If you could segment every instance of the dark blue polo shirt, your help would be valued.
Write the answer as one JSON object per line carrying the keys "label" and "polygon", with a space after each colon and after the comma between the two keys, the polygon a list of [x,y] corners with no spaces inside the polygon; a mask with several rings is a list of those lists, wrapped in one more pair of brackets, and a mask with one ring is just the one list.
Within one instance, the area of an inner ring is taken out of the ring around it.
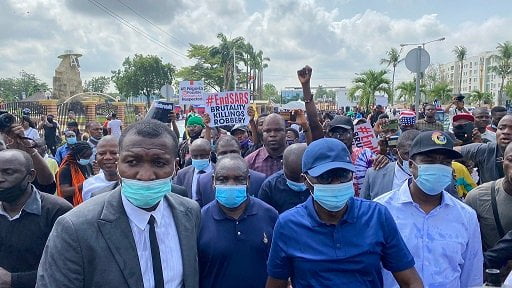
{"label": "dark blue polo shirt", "polygon": [[306,202],[281,214],[274,230],[274,236],[268,263],[268,275],[274,278],[284,280],[291,276],[293,288],[308,287],[382,287],[383,283],[381,271],[381,264],[386,269],[392,272],[398,272],[414,267],[414,260],[401,237],[394,221],[387,208],[378,203],[357,198],[351,198],[348,203],[347,212],[337,225],[328,225],[320,220],[313,205],[313,200],[311,196]]}
{"label": "dark blue polo shirt", "polygon": [[278,217],[277,211],[262,201],[250,196],[248,206],[238,220],[228,217],[221,209],[216,200],[201,209],[201,226],[198,243],[198,252],[200,276],[200,287],[221,287],[226,288],[253,287],[264,288],[267,277],[267,262],[272,240],[273,230]]}
{"label": "dark blue polo shirt", "polygon": [[309,189],[300,192],[292,190],[287,184],[287,180],[282,169],[272,175],[264,181],[259,191],[258,198],[262,200],[268,204],[276,209],[280,214],[293,207],[306,201],[310,195]]}

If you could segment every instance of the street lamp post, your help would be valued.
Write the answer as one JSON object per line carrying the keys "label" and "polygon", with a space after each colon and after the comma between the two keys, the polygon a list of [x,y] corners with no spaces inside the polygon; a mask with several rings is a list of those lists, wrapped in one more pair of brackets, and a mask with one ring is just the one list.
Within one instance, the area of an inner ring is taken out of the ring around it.
{"label": "street lamp post", "polygon": [[400,44],[400,47],[412,46],[412,45],[416,46],[417,44],[417,49],[419,50],[417,54],[418,59],[417,60],[418,66],[417,64],[418,71],[416,71],[417,75],[416,76],[415,107],[417,119],[419,115],[420,99],[420,77],[421,73],[420,68],[422,50],[425,50],[425,45],[433,42],[437,42],[444,41],[446,37],[443,37],[429,41],[420,43],[404,43]]}

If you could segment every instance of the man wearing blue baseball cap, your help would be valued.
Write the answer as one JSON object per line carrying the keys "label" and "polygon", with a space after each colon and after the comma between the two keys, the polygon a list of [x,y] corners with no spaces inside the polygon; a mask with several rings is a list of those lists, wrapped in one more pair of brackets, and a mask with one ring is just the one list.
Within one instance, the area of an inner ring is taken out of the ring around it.
{"label": "man wearing blue baseball cap", "polygon": [[267,269],[268,273],[267,288],[285,288],[290,277],[294,288],[309,287],[383,287],[381,267],[391,271],[401,287],[424,287],[414,267],[414,260],[401,237],[392,216],[385,207],[377,203],[353,197],[355,192],[352,183],[354,169],[348,149],[336,139],[324,138],[311,143],[305,151],[302,162],[302,180],[313,194],[306,202],[281,214],[276,224]]}

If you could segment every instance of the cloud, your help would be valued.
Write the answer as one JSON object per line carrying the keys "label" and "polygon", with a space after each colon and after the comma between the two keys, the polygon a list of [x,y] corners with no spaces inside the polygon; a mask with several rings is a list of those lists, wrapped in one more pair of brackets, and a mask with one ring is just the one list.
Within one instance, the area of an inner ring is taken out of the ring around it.
{"label": "cloud", "polygon": [[[270,0],[255,2],[239,0],[198,0],[194,1],[176,0],[94,0],[109,8],[137,28],[129,28],[88,1],[82,0],[35,0],[29,1],[7,0],[0,2],[0,25],[5,28],[0,31],[0,59],[2,63],[0,77],[14,77],[22,69],[35,74],[51,85],[54,70],[60,61],[56,57],[69,48],[81,53],[82,79],[87,80],[93,76],[110,75],[110,71],[119,69],[124,58],[136,54],[155,54],[179,67],[193,63],[184,57],[189,43],[217,44],[216,34],[221,32],[231,38],[242,36],[271,60],[264,74],[265,82],[272,82],[278,87],[297,86],[296,70],[308,63],[314,68],[313,85],[349,85],[354,73],[370,69],[386,69],[379,61],[391,47],[399,48],[399,44],[426,41],[444,36],[447,40],[426,45],[433,63],[442,63],[454,60],[452,49],[454,45],[465,45],[471,55],[487,50],[493,50],[497,43],[512,39],[512,18],[496,16],[491,11],[486,20],[467,20],[455,10],[441,11],[413,17],[395,11],[391,13],[378,8],[368,9],[359,1],[340,0],[335,2],[323,0]],[[397,71],[397,81],[413,79],[411,75],[402,64]],[[127,8],[123,3],[153,22],[156,28]],[[414,7],[415,0],[400,5],[405,12],[405,7]],[[413,47],[405,47],[403,51],[403,56]],[[159,41],[160,45],[146,38],[147,36]],[[143,31],[145,37],[132,29]]]}

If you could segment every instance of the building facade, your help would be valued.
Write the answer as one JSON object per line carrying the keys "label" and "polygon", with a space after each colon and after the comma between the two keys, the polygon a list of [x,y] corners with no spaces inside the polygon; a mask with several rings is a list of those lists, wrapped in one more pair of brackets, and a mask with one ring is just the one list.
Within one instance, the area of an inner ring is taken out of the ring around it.
{"label": "building facade", "polygon": [[[462,75],[461,76],[460,61],[455,61],[439,65],[440,80],[447,82],[453,90],[454,93],[458,93],[460,80],[462,76],[462,80],[460,87],[460,92],[463,94],[469,94],[473,91],[477,90],[483,92],[490,92],[496,103],[501,86],[501,77],[490,71],[490,67],[498,65],[498,62],[495,56],[497,56],[497,51],[487,51],[474,56],[470,56],[465,59],[463,63]],[[506,79],[505,84],[508,83]]]}

